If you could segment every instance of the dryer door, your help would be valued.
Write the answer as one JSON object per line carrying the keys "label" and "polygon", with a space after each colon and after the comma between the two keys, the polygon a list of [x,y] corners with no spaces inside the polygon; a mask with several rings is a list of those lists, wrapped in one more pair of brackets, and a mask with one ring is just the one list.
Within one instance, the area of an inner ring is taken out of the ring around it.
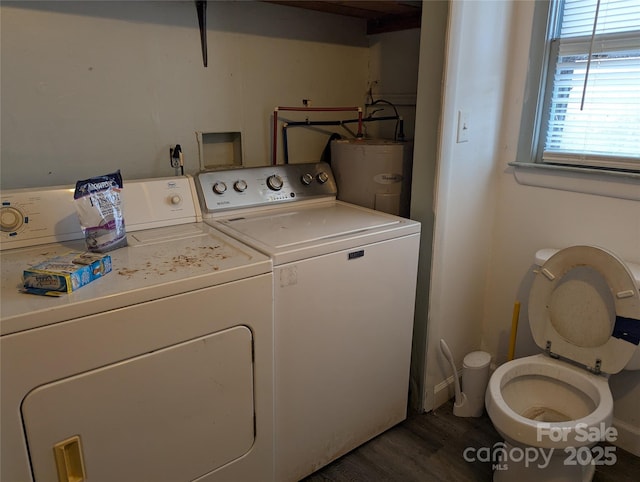
{"label": "dryer door", "polygon": [[42,386],[27,395],[22,406],[23,417],[35,480],[39,482],[65,480],[78,480],[82,457],[87,480],[106,481],[164,481],[191,480],[244,455],[254,443],[252,335],[248,327],[238,326]]}

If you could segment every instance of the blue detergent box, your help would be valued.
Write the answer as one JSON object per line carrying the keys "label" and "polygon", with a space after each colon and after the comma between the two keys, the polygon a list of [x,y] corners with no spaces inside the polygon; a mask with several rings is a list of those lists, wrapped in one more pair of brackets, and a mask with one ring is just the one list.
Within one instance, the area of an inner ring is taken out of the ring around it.
{"label": "blue detergent box", "polygon": [[55,257],[28,268],[23,273],[23,279],[24,291],[29,293],[52,296],[59,296],[65,293],[69,293],[82,287],[110,272],[112,268],[111,257],[107,254],[87,252],[72,251],[66,254]]}

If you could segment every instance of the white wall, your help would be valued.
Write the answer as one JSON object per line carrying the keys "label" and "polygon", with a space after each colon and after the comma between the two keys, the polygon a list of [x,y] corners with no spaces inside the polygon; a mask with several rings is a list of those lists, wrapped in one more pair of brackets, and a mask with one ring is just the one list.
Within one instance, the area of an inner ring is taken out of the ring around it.
{"label": "white wall", "polygon": [[[525,299],[531,282],[530,271],[535,251],[544,247],[560,248],[576,244],[595,244],[608,248],[629,261],[640,263],[640,202],[518,184],[508,163],[515,160],[527,68],[534,2],[469,1],[451,3],[441,143],[436,195],[437,201],[429,316],[425,393],[427,410],[446,400],[447,388],[443,383],[449,375],[437,346],[439,338],[446,338],[460,366],[464,353],[476,349],[488,350],[497,364],[506,361],[513,306],[515,300],[523,301],[518,332],[516,357],[539,352],[529,333]],[[640,434],[640,418],[636,412],[640,397],[640,375],[634,371],[610,377],[615,403],[614,416],[629,426],[631,431]],[[459,108],[470,111],[470,141],[464,145],[455,143],[456,112]]]}
{"label": "white wall", "polygon": [[434,191],[438,146],[443,73],[445,54],[445,43],[447,30],[448,2],[423,2],[422,23],[420,39],[420,58],[416,113],[416,131],[414,145],[412,190],[411,197],[411,218],[421,222],[421,232],[414,328],[413,335],[411,375],[412,388],[411,393],[411,406],[418,410],[424,405],[424,390],[429,300],[434,222]]}
{"label": "white wall", "polygon": [[[73,183],[80,179],[121,169],[125,179],[173,175],[169,162],[169,147],[179,142],[184,150],[187,173],[199,171],[196,131],[215,132],[242,131],[245,165],[263,165],[271,162],[271,117],[275,106],[301,106],[303,97],[312,99],[315,106],[361,106],[367,86],[369,53],[364,20],[257,2],[208,2],[208,68],[202,66],[199,31],[194,1],[162,1],[126,2],[99,1],[95,2],[1,2],[2,55],[1,114],[2,137],[1,162],[2,188],[11,188]],[[297,160],[318,160],[328,137],[321,132],[302,143],[292,134],[293,157]],[[301,120],[305,118],[295,113],[281,117]]]}
{"label": "white wall", "polygon": [[[487,285],[483,329],[483,346],[493,354],[499,364],[506,360],[513,304],[515,300],[523,301],[515,356],[522,356],[539,352],[529,333],[526,299],[526,295],[532,279],[530,270],[534,253],[542,247],[560,248],[580,244],[598,245],[613,251],[625,260],[640,263],[640,202],[603,196],[521,185],[517,183],[507,163],[515,160],[522,103],[525,93],[524,89],[533,9],[533,2],[517,2],[511,19],[512,45],[509,60],[509,82],[505,95],[501,137],[497,168],[494,173],[497,183],[498,201],[496,205],[496,220]],[[640,419],[637,408],[640,403],[640,372],[623,372],[610,378],[610,384],[614,397],[614,414],[616,425],[628,424],[631,434],[621,432],[621,437],[632,437],[621,446],[640,455]]]}
{"label": "white wall", "polygon": [[[410,29],[396,32],[378,34],[369,36],[370,51],[369,74],[369,91],[373,94],[364,101],[369,104],[374,101],[384,100],[394,104],[395,110],[383,102],[379,102],[373,105],[368,105],[365,114],[370,114],[376,111],[373,117],[392,116],[397,112],[403,118],[405,138],[409,140],[414,138],[418,71],[420,44],[420,34],[427,29]],[[368,137],[393,139],[396,133],[396,124],[394,120],[365,123],[365,133]],[[423,6],[423,25],[433,24],[433,17],[427,17],[425,12],[433,12],[434,6],[428,3]],[[433,46],[427,47],[433,52]]]}
{"label": "white wall", "polygon": [[[435,222],[427,335],[427,354],[425,380],[425,408],[430,409],[445,401],[451,393],[443,382],[452,374],[439,349],[439,339],[445,339],[460,367],[465,354],[481,348],[486,283],[494,237],[496,194],[496,152],[500,135],[501,108],[505,78],[504,58],[509,44],[508,18],[513,7],[510,2],[452,2],[450,6],[439,157],[436,178]],[[458,111],[467,112],[469,141],[457,143]],[[429,60],[422,55],[421,62]]]}

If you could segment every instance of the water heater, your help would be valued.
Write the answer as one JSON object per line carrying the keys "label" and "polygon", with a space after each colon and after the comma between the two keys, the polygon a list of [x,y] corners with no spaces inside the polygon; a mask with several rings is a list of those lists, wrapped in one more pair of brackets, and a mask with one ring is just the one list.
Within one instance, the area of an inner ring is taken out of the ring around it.
{"label": "water heater", "polygon": [[335,177],[338,191],[337,198],[346,202],[405,217],[409,216],[411,182],[412,152],[412,143],[378,139],[340,139],[331,142],[331,167]]}

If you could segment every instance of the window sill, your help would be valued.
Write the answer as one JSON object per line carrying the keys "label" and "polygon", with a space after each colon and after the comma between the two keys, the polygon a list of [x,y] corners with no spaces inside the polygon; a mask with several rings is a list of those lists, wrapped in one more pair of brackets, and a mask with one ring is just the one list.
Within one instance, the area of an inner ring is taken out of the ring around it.
{"label": "window sill", "polygon": [[514,167],[514,176],[519,184],[556,189],[581,193],[598,195],[630,200],[640,200],[640,173],[620,172],[585,168],[521,162],[512,162],[508,165]]}

